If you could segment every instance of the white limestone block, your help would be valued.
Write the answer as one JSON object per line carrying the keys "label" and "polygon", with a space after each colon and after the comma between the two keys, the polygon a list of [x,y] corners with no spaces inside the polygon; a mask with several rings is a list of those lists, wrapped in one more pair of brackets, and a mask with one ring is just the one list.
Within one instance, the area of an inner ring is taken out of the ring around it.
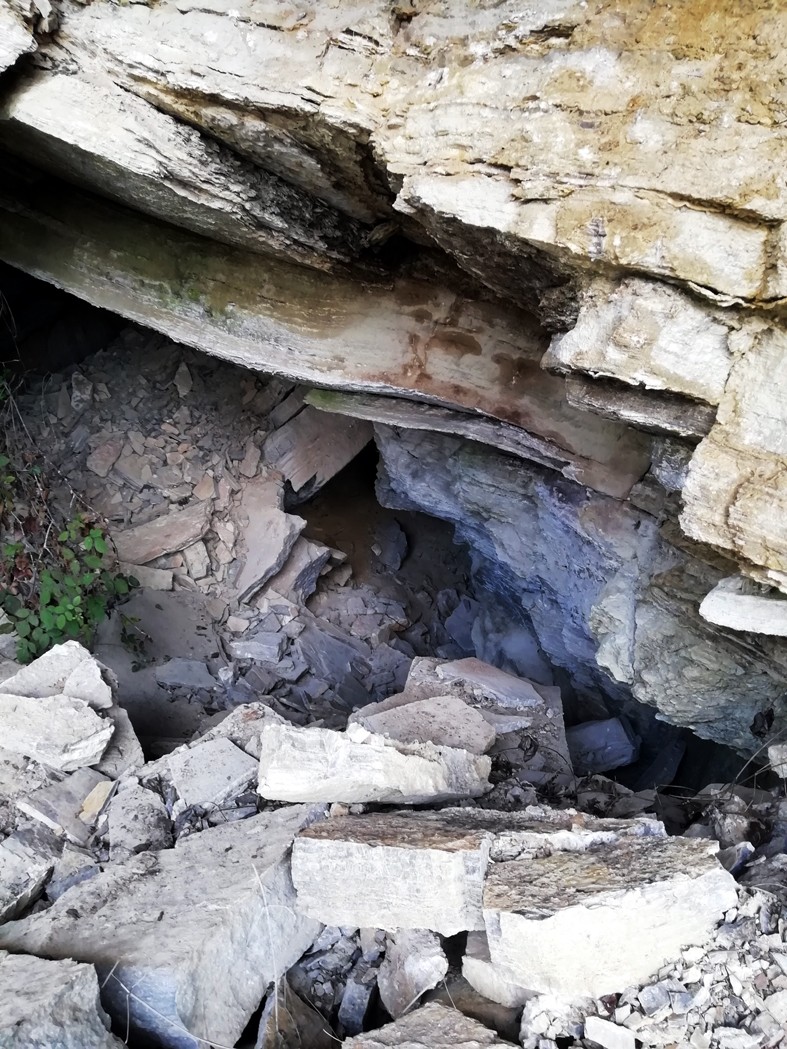
{"label": "white limestone block", "polygon": [[585,1021],[584,1035],[587,1040],[594,1042],[606,1049],[636,1049],[636,1037],[634,1031],[616,1024],[597,1016],[588,1016]]}
{"label": "white limestone block", "polygon": [[0,692],[0,722],[3,732],[3,747],[11,752],[23,754],[62,771],[70,771],[97,763],[106,749],[114,729],[112,721],[101,718],[82,700],[63,695],[32,699]]}
{"label": "white limestone block", "polygon": [[104,1006],[124,1029],[128,1019],[133,1036],[172,1049],[192,1047],[197,1040],[233,1046],[258,1007],[269,983],[278,979],[309,947],[321,926],[296,910],[288,859],[292,838],[299,828],[322,815],[321,807],[287,807],[181,838],[174,849],[140,854],[125,862],[109,864],[104,871],[70,889],[48,910],[0,927],[0,947],[53,958],[67,957],[96,964]]}
{"label": "white limestone block", "polygon": [[772,592],[752,581],[739,576],[722,579],[706,596],[700,604],[700,615],[708,622],[734,630],[787,638],[787,598],[783,593]]}
{"label": "white limestone block", "polygon": [[98,981],[94,967],[69,960],[51,961],[0,951],[0,1044],[5,1049],[38,1049],[45,1046],[55,1049],[123,1049],[124,1043],[109,1031],[109,1018],[101,1007]]}
{"label": "white limestone block", "polygon": [[422,744],[402,744],[371,733],[358,724],[351,724],[345,733],[312,727],[300,728],[282,723],[270,723],[262,727],[258,791],[266,799],[287,801],[372,802],[415,804],[479,796],[489,790],[490,759],[453,748]]}
{"label": "white limestone block", "polygon": [[491,1000],[509,1008],[519,1008],[533,996],[534,992],[513,983],[504,977],[491,960],[487,936],[481,932],[469,932],[467,940],[466,951],[462,961],[462,974],[469,984],[479,993]]}
{"label": "white limestone block", "polygon": [[567,998],[582,996],[599,997],[642,982],[663,965],[679,957],[683,946],[706,943],[724,912],[737,904],[736,882],[716,861],[717,843],[681,838],[630,837],[575,853],[567,852],[491,864],[484,888],[484,914],[491,960],[507,980],[530,989]]}

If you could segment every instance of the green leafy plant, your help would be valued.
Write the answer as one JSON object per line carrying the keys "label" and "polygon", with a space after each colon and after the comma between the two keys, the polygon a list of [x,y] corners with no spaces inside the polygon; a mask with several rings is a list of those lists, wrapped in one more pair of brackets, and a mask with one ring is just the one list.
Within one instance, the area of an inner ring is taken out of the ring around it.
{"label": "green leafy plant", "polygon": [[[12,454],[0,453],[0,539],[2,554],[0,561],[0,633],[17,632],[17,658],[27,663],[55,644],[74,638],[88,644],[96,627],[117,600],[128,594],[137,581],[112,571],[109,544],[103,520],[90,511],[65,514],[53,500],[36,450],[28,447],[19,439]],[[8,445],[8,413],[14,411],[13,399],[7,380],[0,378],[0,406]]]}

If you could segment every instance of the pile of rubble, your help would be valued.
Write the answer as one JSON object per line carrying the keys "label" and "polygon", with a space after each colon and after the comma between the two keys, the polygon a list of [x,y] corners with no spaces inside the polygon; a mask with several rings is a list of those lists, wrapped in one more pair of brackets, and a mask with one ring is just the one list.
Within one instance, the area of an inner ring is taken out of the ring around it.
{"label": "pile of rubble", "polygon": [[416,658],[400,693],[355,710],[342,730],[284,719],[266,694],[224,712],[200,736],[148,762],[116,697],[113,674],[76,642],[67,642],[3,680],[0,707],[4,730],[0,755],[0,1043],[8,1047],[153,1045],[166,1047],[330,1045],[341,1039],[356,1049],[388,1046],[600,1046],[610,1049],[679,1045],[683,1049],[776,1049],[787,1031],[787,866],[784,852],[787,806],[777,791],[713,790],[684,836],[670,836],[652,813],[605,818],[537,802],[537,791],[571,769],[558,691],[514,677],[476,659]]}

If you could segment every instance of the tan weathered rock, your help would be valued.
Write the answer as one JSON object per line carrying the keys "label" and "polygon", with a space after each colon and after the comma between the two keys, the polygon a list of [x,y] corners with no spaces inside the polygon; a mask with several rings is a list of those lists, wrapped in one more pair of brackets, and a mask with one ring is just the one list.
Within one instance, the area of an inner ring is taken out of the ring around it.
{"label": "tan weathered rock", "polygon": [[210,502],[195,502],[182,509],[171,510],[151,521],[113,534],[112,538],[120,561],[124,562],[144,564],[165,554],[179,551],[201,539],[209,527]]}

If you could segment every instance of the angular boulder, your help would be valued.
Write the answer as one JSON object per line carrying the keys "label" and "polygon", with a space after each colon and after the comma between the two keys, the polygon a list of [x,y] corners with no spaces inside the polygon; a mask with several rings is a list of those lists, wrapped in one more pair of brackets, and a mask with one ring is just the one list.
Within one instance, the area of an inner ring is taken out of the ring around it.
{"label": "angular boulder", "polygon": [[0,696],[0,722],[3,728],[2,747],[7,750],[27,756],[61,771],[71,771],[98,763],[106,750],[114,729],[112,721],[99,717],[85,701],[65,695],[58,695],[32,699],[2,692]]}
{"label": "angular boulder", "polygon": [[49,910],[0,928],[0,947],[53,958],[71,958],[96,964],[105,1008],[123,1025],[169,1049],[194,1049],[203,1041],[234,1045],[262,1000],[267,985],[283,974],[307,949],[319,931],[319,924],[296,910],[288,857],[293,834],[323,813],[318,807],[297,806],[284,808],[182,838],[174,849],[138,855],[70,888]]}
{"label": "angular boulder", "polygon": [[109,1031],[109,1020],[100,1003],[98,980],[93,966],[69,960],[52,961],[0,951],[0,1045],[5,1049],[38,1049],[45,1046],[51,1049],[123,1049],[124,1043]]}

